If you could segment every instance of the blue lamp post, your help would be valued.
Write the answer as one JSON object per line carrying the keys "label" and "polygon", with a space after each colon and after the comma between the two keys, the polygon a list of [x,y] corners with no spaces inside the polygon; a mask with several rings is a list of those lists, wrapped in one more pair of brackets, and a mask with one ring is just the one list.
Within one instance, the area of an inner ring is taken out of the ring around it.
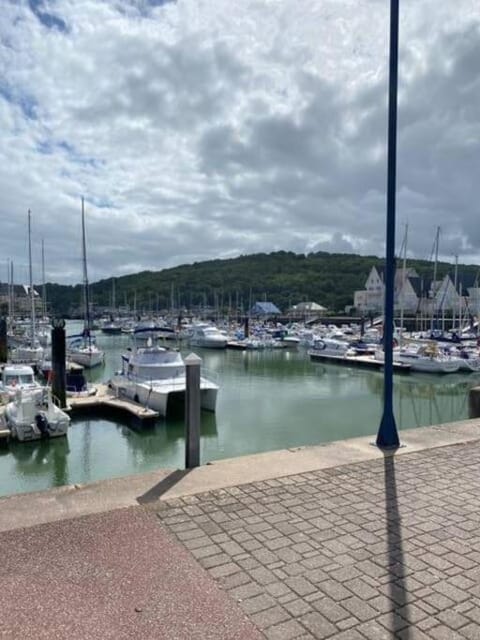
{"label": "blue lamp post", "polygon": [[393,343],[394,307],[395,249],[395,218],[396,196],[396,158],[397,136],[397,99],[398,77],[398,44],[399,22],[399,0],[391,0],[390,9],[389,103],[388,122],[388,164],[387,197],[386,242],[385,301],[384,306],[384,400],[383,413],[376,440],[376,446],[383,448],[397,448],[400,444],[393,409]]}

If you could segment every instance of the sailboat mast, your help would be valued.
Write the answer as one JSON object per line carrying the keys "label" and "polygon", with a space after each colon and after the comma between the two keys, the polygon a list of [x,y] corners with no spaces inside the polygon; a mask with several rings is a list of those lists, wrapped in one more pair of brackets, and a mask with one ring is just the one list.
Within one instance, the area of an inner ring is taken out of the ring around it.
{"label": "sailboat mast", "polygon": [[83,270],[84,298],[84,327],[85,333],[88,337],[89,345],[90,343],[90,330],[91,326],[90,317],[89,285],[88,282],[87,265],[86,242],[85,222],[84,199],[83,195],[81,199],[82,209],[82,248]]}
{"label": "sailboat mast", "polygon": [[[454,281],[455,297],[459,296],[458,295],[458,255],[455,255],[455,262]],[[452,331],[454,331],[456,327],[456,301],[454,297],[454,302],[452,306]]]}
{"label": "sailboat mast", "polygon": [[439,245],[440,227],[437,227],[437,230],[435,244],[435,252],[434,269],[432,289],[433,289],[432,307],[431,322],[431,331],[433,331],[434,325],[434,317],[436,309],[437,279],[437,273],[438,253]]}
{"label": "sailboat mast", "polygon": [[401,301],[400,316],[400,346],[403,342],[404,325],[405,288],[406,282],[406,273],[407,251],[408,227],[408,222],[405,226],[405,231],[403,243],[403,262],[402,285]]}
{"label": "sailboat mast", "polygon": [[11,326],[12,328],[14,324],[15,310],[15,296],[14,273],[14,266],[13,259],[10,264],[10,271],[11,293]]}
{"label": "sailboat mast", "polygon": [[29,258],[29,288],[31,307],[31,345],[33,349],[35,342],[35,304],[33,284],[32,258],[31,239],[31,212],[29,208],[28,213],[28,236]]}
{"label": "sailboat mast", "polygon": [[8,322],[11,323],[12,319],[12,303],[11,294],[12,294],[11,290],[10,269],[11,265],[10,264],[10,259],[8,259],[7,262],[7,280],[8,284],[7,288],[8,302]]}
{"label": "sailboat mast", "polygon": [[42,311],[43,317],[45,320],[47,312],[46,291],[45,267],[45,261],[44,244],[44,240],[42,237]]}

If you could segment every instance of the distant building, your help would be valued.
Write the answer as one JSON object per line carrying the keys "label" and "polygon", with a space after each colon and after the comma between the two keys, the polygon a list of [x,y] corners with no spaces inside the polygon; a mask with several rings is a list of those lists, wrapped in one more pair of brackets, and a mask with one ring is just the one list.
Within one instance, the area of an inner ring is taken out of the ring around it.
{"label": "distant building", "polygon": [[[21,315],[30,313],[31,309],[30,287],[27,285],[14,285],[12,289],[7,283],[0,283],[0,306],[8,310],[9,300],[9,296],[13,293],[13,298],[14,308],[13,312]],[[42,309],[42,299],[39,293],[34,289],[33,294],[34,292],[35,309],[40,312]]]}
{"label": "distant building", "polygon": [[302,302],[292,306],[289,310],[289,315],[296,316],[301,316],[310,318],[315,317],[324,316],[327,311],[327,308],[313,301],[307,302]]}
{"label": "distant building", "polygon": [[252,307],[249,312],[249,315],[256,317],[267,317],[278,315],[282,312],[273,303],[269,302],[259,302],[257,301]]}
{"label": "distant building", "polygon": [[[434,313],[451,312],[478,314],[480,309],[480,291],[477,278],[473,276],[462,274],[457,277],[457,284],[455,288],[455,277],[451,274],[447,274],[443,279],[434,281],[433,279],[419,276],[414,269],[396,269],[394,285],[394,304],[397,311],[402,309],[407,313],[421,313],[427,315]],[[385,269],[381,267],[372,267],[365,284],[365,289],[354,293],[354,306],[357,311],[363,313],[382,313],[384,305],[385,283]]]}

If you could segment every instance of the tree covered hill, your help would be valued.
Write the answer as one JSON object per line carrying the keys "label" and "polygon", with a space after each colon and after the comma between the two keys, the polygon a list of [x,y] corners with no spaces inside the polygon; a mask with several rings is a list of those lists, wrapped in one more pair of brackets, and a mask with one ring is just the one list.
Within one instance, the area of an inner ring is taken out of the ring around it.
{"label": "tree covered hill", "polygon": [[[112,292],[114,287],[116,307],[128,305],[132,309],[135,303],[138,311],[153,311],[174,308],[215,307],[248,309],[249,305],[257,300],[270,300],[283,310],[302,301],[314,301],[325,306],[332,312],[343,312],[346,305],[352,305],[354,291],[363,288],[371,266],[383,266],[384,260],[374,256],[363,256],[352,254],[334,254],[323,252],[304,254],[280,251],[276,253],[245,255],[232,259],[218,259],[156,271],[147,271],[120,277],[105,279],[92,284],[90,289],[92,303],[97,307],[107,307],[112,305]],[[58,315],[69,315],[73,309],[81,307],[82,299],[82,285],[66,286],[48,283],[47,288],[47,299],[52,312]],[[408,266],[416,269],[420,276],[433,278],[433,263],[423,260],[408,260]],[[437,263],[437,274],[439,279],[449,272],[453,273],[454,266],[449,263]],[[467,273],[476,275],[479,269],[476,265],[460,265],[458,274]]]}

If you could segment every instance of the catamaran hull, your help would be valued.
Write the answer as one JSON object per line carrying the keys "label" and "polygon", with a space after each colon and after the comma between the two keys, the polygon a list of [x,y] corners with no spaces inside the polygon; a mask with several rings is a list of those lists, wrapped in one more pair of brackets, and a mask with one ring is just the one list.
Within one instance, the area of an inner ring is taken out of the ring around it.
{"label": "catamaran hull", "polygon": [[[138,403],[157,412],[164,418],[170,412],[170,404],[184,405],[185,401],[185,385],[169,385],[152,383],[152,385],[132,381],[127,379],[122,376],[115,376],[110,383],[111,387],[119,397],[123,397]],[[215,412],[218,387],[207,381],[201,380],[200,399],[201,409]]]}

